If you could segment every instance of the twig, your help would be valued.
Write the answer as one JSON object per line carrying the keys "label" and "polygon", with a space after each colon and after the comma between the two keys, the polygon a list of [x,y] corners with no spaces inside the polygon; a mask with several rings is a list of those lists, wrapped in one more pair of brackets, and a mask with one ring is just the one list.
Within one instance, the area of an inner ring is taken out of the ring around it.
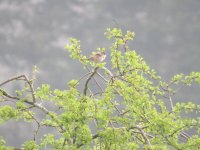
{"label": "twig", "polygon": [[33,86],[33,84],[32,80],[29,80],[27,76],[26,78],[26,75],[18,75],[20,76],[16,76],[5,81],[0,84],[0,86],[2,86],[14,80],[25,80],[28,84],[31,91],[31,95],[32,95],[33,102],[36,102],[35,94]]}
{"label": "twig", "polygon": [[33,86],[33,81],[28,79],[24,74],[24,77],[29,86],[30,90],[31,90],[31,94],[33,99],[33,102],[36,102],[35,93]]}
{"label": "twig", "polygon": [[[1,89],[0,88],[0,92],[3,94],[1,95],[11,99],[20,100],[20,98],[18,97],[12,96],[8,94],[8,93]],[[33,105],[35,103],[25,100],[24,102],[28,104]]]}
{"label": "twig", "polygon": [[85,84],[84,93],[85,96],[87,94],[88,84],[89,82],[92,78],[97,72],[97,69],[100,67],[96,67],[91,75],[90,75]]}
{"label": "twig", "polygon": [[76,86],[83,78],[92,73],[93,72],[89,72],[87,73],[80,78],[74,86]]}
{"label": "twig", "polygon": [[[98,87],[99,87],[102,93],[103,89],[94,76],[93,78]],[[89,72],[92,73],[88,67],[86,67]]]}
{"label": "twig", "polygon": [[98,71],[97,74],[98,75],[106,82],[109,81],[107,79],[102,76]]}
{"label": "twig", "polygon": [[5,81],[0,84],[0,86],[2,86],[8,83],[9,82],[14,81],[12,80],[17,80],[25,76],[23,75],[18,75],[20,76],[16,76]]}
{"label": "twig", "polygon": [[171,112],[173,112],[173,106],[174,108],[172,99],[169,92],[169,100],[170,104]]}
{"label": "twig", "polygon": [[137,126],[135,127],[139,130],[143,137],[146,143],[149,147],[150,150],[152,150],[152,146],[149,139],[148,138],[146,134],[142,129],[141,127]]}
{"label": "twig", "polygon": [[65,144],[66,146],[67,139],[65,137],[63,143],[62,148],[64,149]]}

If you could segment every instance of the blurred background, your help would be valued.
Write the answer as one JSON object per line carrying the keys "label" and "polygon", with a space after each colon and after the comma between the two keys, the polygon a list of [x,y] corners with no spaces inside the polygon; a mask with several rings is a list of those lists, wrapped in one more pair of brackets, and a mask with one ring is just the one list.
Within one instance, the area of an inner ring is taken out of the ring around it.
{"label": "blurred background", "polygon": [[[80,78],[84,71],[80,63],[71,59],[68,52],[64,48],[70,37],[78,38],[81,42],[81,46],[84,54],[88,55],[99,47],[109,47],[111,43],[107,41],[104,35],[106,28],[111,27],[120,27],[123,31],[130,30],[136,32],[136,38],[130,44],[130,48],[136,50],[157,73],[162,76],[163,80],[168,81],[174,74],[181,73],[188,74],[192,71],[200,71],[200,48],[200,0],[143,0],[108,0],[106,1],[100,0],[9,0],[0,0],[0,83],[12,76],[23,74],[30,75],[35,64],[39,69],[37,84],[39,85],[43,83],[51,84],[52,88],[66,89],[68,80]],[[29,132],[34,127],[27,123],[22,124],[14,121],[10,121],[0,126],[0,136],[4,136],[7,141],[8,145],[17,146],[21,145],[25,139],[33,137]],[[198,88],[194,85],[189,89],[182,89],[180,100],[185,101],[190,100],[199,104],[200,93]]]}

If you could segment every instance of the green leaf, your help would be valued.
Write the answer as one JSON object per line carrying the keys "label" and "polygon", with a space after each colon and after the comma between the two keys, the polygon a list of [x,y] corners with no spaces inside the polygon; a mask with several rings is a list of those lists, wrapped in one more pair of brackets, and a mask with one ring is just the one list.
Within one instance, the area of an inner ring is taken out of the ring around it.
{"label": "green leaf", "polygon": [[68,84],[69,87],[75,87],[78,83],[78,81],[76,80],[71,80]]}
{"label": "green leaf", "polygon": [[6,105],[5,106],[1,106],[0,109],[0,124],[4,122],[4,121],[8,121],[8,120],[17,118],[17,114],[18,114],[16,110],[16,109],[13,108],[13,107]]}
{"label": "green leaf", "polygon": [[38,87],[36,93],[35,94],[36,98],[42,99],[45,100],[49,100],[50,97],[49,97],[51,93],[50,89],[50,85],[46,84],[42,84],[42,87]]}
{"label": "green leaf", "polygon": [[35,141],[30,140],[30,141],[25,142],[22,146],[25,150],[39,150],[39,145],[37,145]]}

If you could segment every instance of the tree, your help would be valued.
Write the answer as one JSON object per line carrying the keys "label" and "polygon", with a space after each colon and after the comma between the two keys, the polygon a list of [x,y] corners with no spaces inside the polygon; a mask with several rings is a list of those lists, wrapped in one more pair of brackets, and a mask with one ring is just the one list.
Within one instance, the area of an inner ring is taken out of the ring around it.
{"label": "tree", "polygon": [[[124,36],[120,29],[114,28],[107,30],[105,34],[108,39],[112,40],[112,45],[108,50],[99,47],[96,51],[105,52],[111,56],[109,62],[95,63],[90,61],[82,53],[80,46],[80,42],[76,39],[71,38],[70,43],[65,47],[70,53],[71,58],[80,61],[88,73],[84,75],[78,80],[71,80],[68,84],[68,89],[64,90],[55,89],[51,89],[50,85],[44,84],[35,89],[33,85],[34,78],[29,79],[26,75],[22,75],[11,78],[0,84],[1,105],[0,110],[0,124],[12,119],[17,120],[22,119],[28,122],[37,124],[37,128],[33,135],[33,139],[28,139],[21,147],[27,150],[35,150],[41,148],[51,147],[51,149],[97,149],[113,150],[130,149],[176,149],[181,150],[200,149],[200,140],[199,136],[200,128],[200,119],[199,115],[200,111],[200,106],[189,101],[185,103],[183,102],[174,102],[174,96],[182,87],[191,85],[196,83],[200,84],[200,72],[193,72],[188,75],[179,74],[174,76],[169,82],[164,82],[145,62],[142,57],[128,47],[128,42],[134,38],[135,34],[128,30]],[[9,94],[3,87],[7,84],[16,80],[24,83],[23,89],[18,89],[14,95]],[[46,133],[42,139],[36,139],[41,127],[48,127],[55,128],[58,133],[54,134]],[[12,149],[12,147],[5,146],[5,142],[2,137],[0,144],[0,149]],[[42,101],[52,102],[53,110],[44,106]],[[36,118],[39,109],[46,116],[41,119]],[[192,118],[190,114],[195,115]]]}

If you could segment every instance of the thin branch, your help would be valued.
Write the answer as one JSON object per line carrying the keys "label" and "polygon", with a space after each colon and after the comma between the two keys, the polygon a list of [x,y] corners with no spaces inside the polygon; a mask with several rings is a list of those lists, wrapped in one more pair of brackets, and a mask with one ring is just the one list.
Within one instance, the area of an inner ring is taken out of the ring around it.
{"label": "thin branch", "polygon": [[[93,78],[97,86],[100,88],[100,89],[102,93],[103,89],[94,76]],[[92,73],[88,67],[86,67],[89,72]]]}
{"label": "thin branch", "polygon": [[148,138],[146,134],[142,129],[141,127],[137,126],[135,127],[139,130],[143,137],[146,143],[149,147],[150,150],[152,150],[152,146],[149,139]]}
{"label": "thin branch", "polygon": [[64,138],[63,144],[62,147],[64,149],[65,144],[66,146],[67,138]]}
{"label": "thin branch", "polygon": [[37,124],[37,128],[34,132],[34,135],[33,140],[36,141],[36,137],[39,131],[40,127],[41,126],[39,121],[27,110],[26,111],[32,118]]}
{"label": "thin branch", "polygon": [[26,79],[25,80],[28,84],[31,91],[32,99],[33,97],[33,102],[36,102],[35,93],[33,86],[33,81],[28,79],[25,75],[22,76]]}
{"label": "thin branch", "polygon": [[103,92],[103,88],[101,86],[95,78],[96,77],[93,78],[98,87],[102,90],[100,91]]}
{"label": "thin branch", "polygon": [[[1,95],[11,99],[20,100],[20,98],[18,97],[12,96],[8,94],[8,93],[1,89],[0,88],[0,92],[3,94]],[[27,100],[23,101],[28,104],[33,105],[34,103]]]}
{"label": "thin branch", "polygon": [[93,72],[89,72],[87,73],[80,78],[74,86],[76,86],[83,78],[92,73]]}
{"label": "thin branch", "polygon": [[[151,135],[146,133],[146,137],[147,136],[151,138],[153,138],[155,137]],[[131,131],[138,134],[141,134],[141,132],[139,131]]]}
{"label": "thin branch", "polygon": [[33,86],[33,81],[28,79],[29,78],[25,76],[27,75],[18,75],[20,76],[16,76],[5,81],[0,84],[0,86],[2,86],[14,80],[25,80],[28,84],[31,91],[30,91],[32,96],[33,102],[36,102],[35,93]]}
{"label": "thin branch", "polygon": [[119,114],[119,115],[123,113],[118,109],[116,105],[114,105],[114,104],[111,100],[110,102],[117,111]]}
{"label": "thin branch", "polygon": [[181,131],[180,135],[186,139],[187,140],[192,137],[186,133],[182,131]]}
{"label": "thin branch", "polygon": [[89,82],[92,78],[97,72],[97,69],[100,67],[96,67],[91,75],[90,75],[85,84],[84,93],[85,96],[87,93],[88,88],[88,84]]}
{"label": "thin branch", "polygon": [[170,104],[171,112],[173,112],[173,107],[174,107],[172,99],[170,95],[170,92],[169,94],[168,97],[169,95],[169,100]]}
{"label": "thin branch", "polygon": [[16,76],[5,81],[0,84],[0,86],[2,86],[14,80],[18,80],[23,77],[25,76],[23,75],[18,75],[20,76]]}
{"label": "thin branch", "polygon": [[109,81],[107,79],[102,76],[104,75],[101,75],[98,71],[97,74],[99,76],[106,82]]}

